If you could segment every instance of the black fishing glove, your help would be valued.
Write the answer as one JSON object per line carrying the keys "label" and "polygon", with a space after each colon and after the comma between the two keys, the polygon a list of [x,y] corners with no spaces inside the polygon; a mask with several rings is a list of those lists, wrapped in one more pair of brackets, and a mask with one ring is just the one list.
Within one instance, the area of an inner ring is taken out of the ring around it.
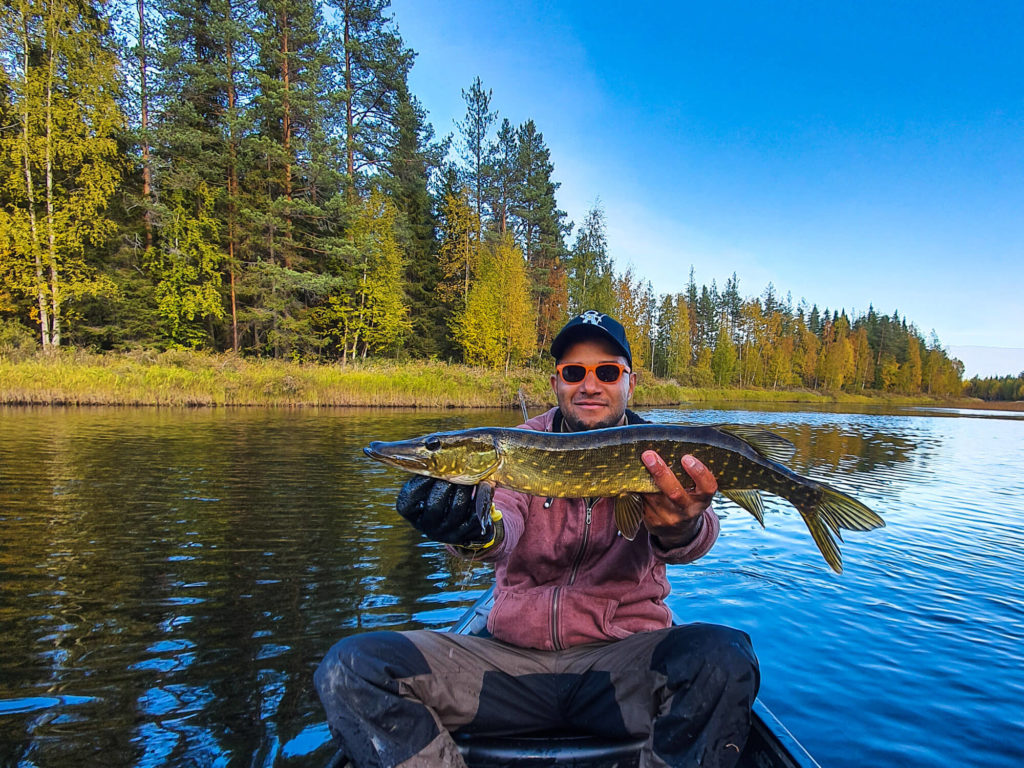
{"label": "black fishing glove", "polygon": [[[404,484],[396,499],[396,510],[418,530],[433,540],[460,546],[469,546],[486,544],[494,538],[494,525],[490,516],[492,489],[491,485],[467,486],[454,484],[440,479],[416,475]],[[483,524],[477,511],[479,507],[483,509]]]}

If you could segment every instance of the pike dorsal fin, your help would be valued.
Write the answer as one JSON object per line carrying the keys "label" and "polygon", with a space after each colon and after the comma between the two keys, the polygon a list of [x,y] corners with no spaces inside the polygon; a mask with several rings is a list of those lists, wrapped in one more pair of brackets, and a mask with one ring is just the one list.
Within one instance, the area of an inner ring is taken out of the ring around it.
{"label": "pike dorsal fin", "polygon": [[623,537],[630,541],[634,540],[642,523],[643,498],[638,494],[628,494],[615,497],[614,502],[614,517],[616,525]]}
{"label": "pike dorsal fin", "polygon": [[719,489],[719,493],[752,514],[764,528],[764,512],[763,501],[759,491],[755,489],[749,490],[745,490],[731,489],[727,491]]}
{"label": "pike dorsal fin", "polygon": [[755,426],[739,424],[719,424],[717,429],[730,434],[742,440],[750,445],[761,455],[769,459],[782,463],[788,463],[795,454],[796,448],[792,442],[769,431]]}

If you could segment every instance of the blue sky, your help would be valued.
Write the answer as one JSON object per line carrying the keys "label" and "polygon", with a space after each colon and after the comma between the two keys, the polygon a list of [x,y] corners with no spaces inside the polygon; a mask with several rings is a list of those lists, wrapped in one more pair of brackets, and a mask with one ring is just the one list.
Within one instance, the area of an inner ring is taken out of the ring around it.
{"label": "blue sky", "polygon": [[667,3],[393,0],[392,13],[404,39],[418,54],[410,82],[439,135],[450,133],[466,110],[461,93],[477,75],[493,93],[492,107],[515,124],[533,118],[551,150],[560,206],[576,224],[598,199],[606,213],[610,251],[620,272],[630,265],[660,293],[683,290],[692,264],[698,283],[723,282],[736,271],[743,296],[759,295],[770,281],[780,295],[862,314],[872,303],[879,312],[899,311],[929,336],[932,331],[977,374],[988,375],[1024,371],[1024,3],[871,2]]}

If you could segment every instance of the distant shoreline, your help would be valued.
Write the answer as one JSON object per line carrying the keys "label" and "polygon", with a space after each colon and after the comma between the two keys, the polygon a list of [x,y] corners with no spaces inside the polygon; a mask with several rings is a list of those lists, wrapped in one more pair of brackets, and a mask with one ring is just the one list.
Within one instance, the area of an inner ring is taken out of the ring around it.
{"label": "distant shoreline", "polygon": [[[548,371],[524,368],[508,372],[431,361],[391,362],[357,362],[338,366],[177,351],[94,354],[70,351],[55,356],[36,354],[20,360],[0,359],[0,405],[241,407],[262,406],[313,407],[519,408],[521,394],[531,412],[553,404]],[[688,405],[706,402],[898,405],[1024,411],[1024,403],[991,403],[972,399],[940,400],[924,396],[856,395],[805,390],[771,390],[685,387],[641,372],[633,403],[637,407]]]}
{"label": "distant shoreline", "polygon": [[962,398],[935,403],[936,407],[956,409],[989,410],[1024,412],[1024,401],[985,401],[974,398]]}

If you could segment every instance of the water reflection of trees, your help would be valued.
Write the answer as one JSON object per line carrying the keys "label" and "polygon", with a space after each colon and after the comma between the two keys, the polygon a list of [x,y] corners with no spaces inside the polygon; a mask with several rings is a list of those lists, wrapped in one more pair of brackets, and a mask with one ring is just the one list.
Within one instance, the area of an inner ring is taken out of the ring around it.
{"label": "water reflection of trees", "polygon": [[[398,439],[435,430],[517,422],[515,412],[251,411],[121,410],[0,412],[0,596],[0,696],[5,699],[61,693],[87,697],[86,702],[0,721],[0,764],[25,761],[56,766],[87,764],[99,748],[110,765],[177,765],[213,763],[216,755],[266,765],[320,765],[323,751],[284,759],[282,747],[323,722],[312,684],[312,673],[329,646],[343,635],[382,627],[409,628],[452,620],[491,576],[487,566],[464,568],[399,520],[392,503],[404,476],[364,458],[361,448],[371,439]],[[795,423],[769,425],[798,446],[794,469],[805,472],[868,472],[910,460],[917,444],[905,435],[862,424]]]}
{"label": "water reflection of trees", "polygon": [[[418,430],[423,418],[330,412],[172,412],[124,411],[5,412],[0,420],[0,507],[5,531],[0,563],[3,586],[2,697],[9,699],[60,690],[93,697],[91,703],[53,717],[2,722],[0,761],[6,764],[26,757],[51,765],[80,764],[101,747],[110,764],[168,765],[206,763],[209,755],[246,755],[262,764],[275,764],[284,742],[323,717],[312,687],[312,671],[328,647],[342,635],[368,628],[422,626],[421,616],[459,599],[459,589],[488,581],[486,571],[452,568],[445,555],[399,520],[392,503],[402,476],[383,470],[361,455],[367,439],[405,436]],[[465,426],[453,415],[445,429]]]}
{"label": "water reflection of trees", "polygon": [[776,432],[795,443],[797,450],[792,466],[799,471],[807,471],[813,467],[848,473],[869,473],[881,467],[891,467],[904,462],[910,461],[918,446],[917,442],[895,433],[888,433],[873,429],[855,430],[839,428],[834,425],[815,425],[803,423],[774,428]]}

